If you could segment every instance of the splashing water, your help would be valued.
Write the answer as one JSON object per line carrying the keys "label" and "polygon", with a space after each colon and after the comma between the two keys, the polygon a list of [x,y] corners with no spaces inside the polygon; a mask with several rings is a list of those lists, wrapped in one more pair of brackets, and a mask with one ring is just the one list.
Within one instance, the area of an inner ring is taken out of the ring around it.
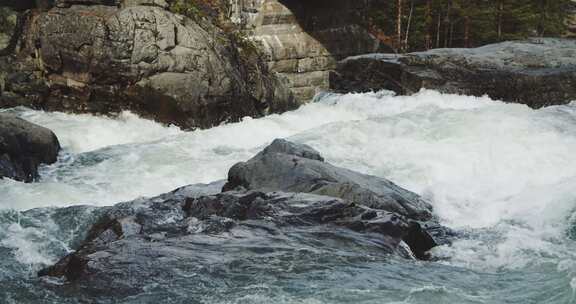
{"label": "splashing water", "polygon": [[[0,180],[0,246],[0,256],[12,256],[11,265],[0,263],[0,269],[26,282],[27,290],[33,289],[34,276],[12,264],[27,265],[32,268],[52,262],[65,252],[73,238],[62,231],[78,231],[78,219],[70,225],[70,216],[58,220],[23,224],[8,216],[30,208],[89,204],[101,206],[165,192],[186,184],[209,182],[225,178],[227,171],[234,163],[248,159],[275,138],[285,138],[314,146],[332,164],[387,178],[429,199],[443,223],[463,232],[463,237],[452,245],[434,249],[441,261],[428,263],[376,259],[358,266],[361,270],[346,264],[336,267],[322,280],[307,275],[265,285],[245,285],[241,291],[224,289],[222,295],[204,299],[208,303],[422,303],[575,303],[576,271],[576,245],[571,237],[576,235],[574,208],[576,204],[576,104],[534,110],[522,105],[503,103],[484,98],[441,94],[433,91],[423,91],[412,96],[395,96],[388,92],[364,94],[327,95],[292,112],[220,126],[207,130],[184,132],[175,127],[166,127],[125,112],[116,118],[50,113],[21,109],[9,110],[28,120],[52,129],[58,136],[64,149],[55,165],[42,167],[41,182],[30,184]],[[155,297],[152,292],[128,301],[135,302]],[[317,292],[307,293],[300,286],[315,286]],[[77,211],[88,219],[91,212]]]}

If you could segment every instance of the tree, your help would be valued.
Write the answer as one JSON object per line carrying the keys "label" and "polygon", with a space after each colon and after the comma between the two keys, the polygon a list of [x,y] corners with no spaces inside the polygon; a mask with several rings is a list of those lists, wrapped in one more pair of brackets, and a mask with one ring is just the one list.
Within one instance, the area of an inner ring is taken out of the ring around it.
{"label": "tree", "polygon": [[561,36],[567,31],[566,21],[568,17],[569,7],[571,0],[398,0],[394,1],[386,0],[370,0],[370,9],[367,25],[372,33],[376,33],[386,42],[399,51],[425,50],[434,47],[472,47],[504,40],[521,39],[533,36]]}

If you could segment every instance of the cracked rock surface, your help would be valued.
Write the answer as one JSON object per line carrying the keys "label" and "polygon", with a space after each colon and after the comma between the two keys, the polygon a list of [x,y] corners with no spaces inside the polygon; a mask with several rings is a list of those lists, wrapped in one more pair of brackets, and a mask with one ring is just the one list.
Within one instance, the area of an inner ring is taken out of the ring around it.
{"label": "cracked rock surface", "polygon": [[257,53],[243,49],[223,31],[206,21],[200,24],[183,16],[174,14],[164,9],[161,1],[127,1],[121,5],[80,5],[61,2],[58,6],[30,18],[23,37],[26,46],[17,56],[17,64],[4,62],[5,84],[0,100],[0,107],[23,105],[49,110],[108,114],[129,110],[164,123],[175,124],[187,129],[206,128],[228,121],[236,121],[246,116],[260,116],[293,108],[297,105],[282,80],[269,71]]}

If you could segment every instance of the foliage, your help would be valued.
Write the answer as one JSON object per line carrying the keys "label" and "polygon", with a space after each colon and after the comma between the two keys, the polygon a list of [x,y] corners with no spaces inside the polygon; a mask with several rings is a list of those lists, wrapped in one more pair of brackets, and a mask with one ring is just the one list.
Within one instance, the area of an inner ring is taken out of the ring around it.
{"label": "foliage", "polygon": [[[367,12],[368,28],[379,37],[395,47],[398,51],[421,50],[437,47],[471,47],[505,40],[520,39],[532,36],[560,36],[567,31],[566,21],[568,17],[571,0],[392,0],[373,0]],[[398,26],[402,35],[398,37]],[[401,14],[398,19],[399,5]]]}
{"label": "foliage", "polygon": [[170,7],[170,11],[179,14],[186,16],[195,20],[197,20],[203,16],[203,13],[195,1],[191,0],[176,0],[171,3]]}
{"label": "foliage", "polygon": [[236,25],[231,22],[227,16],[229,9],[230,2],[227,0],[173,0],[169,9],[173,12],[184,15],[197,21],[204,18],[208,19],[209,22],[221,29],[225,37],[220,38],[230,40],[237,49],[240,55],[245,59],[260,56],[259,49],[252,40],[248,38],[244,32]]}

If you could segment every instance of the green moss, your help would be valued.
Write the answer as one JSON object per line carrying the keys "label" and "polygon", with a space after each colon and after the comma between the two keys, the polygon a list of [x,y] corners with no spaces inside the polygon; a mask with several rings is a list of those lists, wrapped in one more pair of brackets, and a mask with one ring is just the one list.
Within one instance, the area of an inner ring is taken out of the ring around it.
{"label": "green moss", "polygon": [[205,15],[202,9],[198,5],[195,1],[191,0],[176,0],[171,3],[170,7],[170,11],[179,14],[186,16],[195,20],[201,19]]}

